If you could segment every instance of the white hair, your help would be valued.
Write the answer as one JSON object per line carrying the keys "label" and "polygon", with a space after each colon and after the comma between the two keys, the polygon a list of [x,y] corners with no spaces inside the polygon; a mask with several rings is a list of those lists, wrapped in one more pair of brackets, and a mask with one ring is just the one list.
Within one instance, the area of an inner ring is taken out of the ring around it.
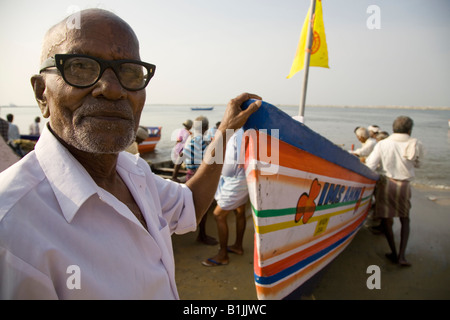
{"label": "white hair", "polygon": [[369,138],[369,134],[368,130],[364,127],[359,127],[355,132],[356,136],[359,138],[363,138],[367,139]]}

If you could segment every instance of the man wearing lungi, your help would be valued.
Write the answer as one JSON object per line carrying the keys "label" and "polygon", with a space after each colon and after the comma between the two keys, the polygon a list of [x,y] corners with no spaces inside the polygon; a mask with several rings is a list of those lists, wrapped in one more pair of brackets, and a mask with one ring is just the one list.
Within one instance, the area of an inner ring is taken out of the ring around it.
{"label": "man wearing lungi", "polygon": [[[412,265],[405,259],[405,252],[410,230],[409,223],[409,218],[411,191],[410,182],[415,176],[414,168],[419,167],[420,161],[423,157],[423,147],[420,141],[411,137],[413,122],[411,118],[404,116],[398,116],[393,123],[393,134],[387,138],[377,143],[373,151],[366,160],[366,165],[374,171],[380,165],[381,173],[380,178],[376,185],[375,196],[376,201],[375,210],[375,217],[381,218],[383,230],[391,250],[391,253],[386,254],[388,259],[403,266],[408,266]],[[397,255],[392,228],[394,216],[400,218],[401,226],[401,235],[399,251]]]}

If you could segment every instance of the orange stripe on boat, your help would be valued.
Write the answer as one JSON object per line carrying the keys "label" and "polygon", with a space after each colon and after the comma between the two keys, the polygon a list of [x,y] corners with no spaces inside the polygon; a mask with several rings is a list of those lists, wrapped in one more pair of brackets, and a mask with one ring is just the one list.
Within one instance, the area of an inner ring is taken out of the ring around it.
{"label": "orange stripe on boat", "polygon": [[[255,159],[260,161],[294,169],[341,179],[367,183],[371,184],[374,181],[361,175],[344,168],[291,145],[261,132],[256,130],[256,141],[254,133],[249,135],[245,142],[249,141],[248,149],[246,151],[246,157],[252,157],[246,159]],[[278,150],[272,150],[272,139],[278,140]],[[300,157],[303,161],[298,161]],[[263,140],[267,142],[262,143]]]}

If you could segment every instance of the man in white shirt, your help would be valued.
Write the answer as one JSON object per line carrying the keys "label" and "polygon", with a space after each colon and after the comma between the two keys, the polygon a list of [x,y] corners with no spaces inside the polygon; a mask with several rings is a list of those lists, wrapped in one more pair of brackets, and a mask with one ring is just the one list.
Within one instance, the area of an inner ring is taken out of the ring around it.
{"label": "man in white shirt", "polygon": [[369,131],[364,127],[359,127],[355,130],[355,134],[358,140],[361,142],[362,146],[354,151],[352,151],[352,153],[360,158],[363,163],[367,157],[369,156],[376,144],[376,140],[374,138],[370,137]]}
{"label": "man in white shirt", "polygon": [[[152,174],[147,163],[140,158],[122,151],[134,140],[145,101],[145,88],[154,72],[156,66],[140,61],[138,40],[130,26],[113,13],[98,8],[81,11],[81,28],[68,28],[65,20],[50,29],[45,38],[42,51],[40,74],[33,76],[31,80],[37,102],[44,117],[49,118],[48,126],[44,129],[35,150],[0,174],[0,299],[178,299],[175,281],[171,234],[193,231],[212,201],[222,168],[220,163],[209,161],[217,148],[225,149],[225,143],[211,145],[196,175],[184,186],[158,177]],[[261,99],[255,95],[244,93],[229,102],[220,129],[224,136],[226,129],[239,129],[262,102],[256,101],[244,112],[239,106],[248,99]]]}
{"label": "man in white shirt", "polygon": [[[380,178],[377,184],[375,197],[376,201],[375,210],[375,217],[382,218],[382,225],[392,253],[386,255],[389,259],[403,266],[411,266],[405,257],[405,252],[410,230],[409,226],[410,196],[411,198],[410,182],[415,176],[414,168],[419,166],[420,162],[423,157],[423,148],[421,142],[410,136],[412,131],[413,124],[413,120],[405,116],[401,116],[396,118],[393,124],[393,134],[387,138],[378,142],[370,155],[366,160],[366,164],[370,169],[375,170],[380,166]],[[393,217],[399,217],[401,224],[401,240],[398,256],[395,244],[392,229]]]}

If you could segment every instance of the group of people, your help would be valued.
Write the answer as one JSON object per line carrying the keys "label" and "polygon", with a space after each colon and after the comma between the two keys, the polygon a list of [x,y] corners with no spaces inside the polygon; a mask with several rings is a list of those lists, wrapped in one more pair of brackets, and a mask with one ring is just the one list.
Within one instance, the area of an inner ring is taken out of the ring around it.
{"label": "group of people", "polygon": [[[22,146],[25,142],[21,140],[21,137],[19,129],[17,125],[13,123],[14,119],[14,115],[10,113],[6,115],[7,121],[1,118],[0,119],[0,132],[1,136],[4,140],[18,156],[23,157],[27,152],[32,150],[27,148],[22,148]],[[40,117],[36,117],[32,123],[29,128],[29,135],[34,136],[40,136],[40,127],[39,125],[40,121]]]}
{"label": "group of people", "polygon": [[[243,129],[239,128],[231,137],[227,143],[223,166],[218,186],[214,198],[216,203],[213,212],[217,225],[219,238],[219,251],[217,255],[207,259],[202,262],[203,265],[208,267],[225,265],[229,263],[228,252],[243,255],[243,238],[246,226],[245,208],[248,198],[248,192],[244,169],[239,158],[243,136]],[[206,148],[213,140],[221,122],[217,122],[214,127],[209,128],[209,121],[204,115],[196,118],[194,122],[189,119],[183,123],[183,127],[179,132],[176,145],[173,150],[173,157],[175,165],[172,180],[179,182],[177,175],[183,162],[187,170],[186,181],[189,181],[193,177],[200,165]],[[198,241],[208,245],[217,245],[217,240],[206,233],[206,223],[207,215],[204,215],[199,225]],[[232,246],[228,246],[228,230],[227,217],[229,213],[234,211],[236,215],[236,241]]]}
{"label": "group of people", "polygon": [[[424,155],[424,151],[421,141],[411,137],[413,125],[413,120],[406,116],[398,116],[393,123],[393,133],[390,135],[375,125],[367,127],[356,127],[355,133],[362,146],[351,153],[359,157],[370,169],[379,173],[380,177],[377,182],[374,194],[375,200],[373,215],[373,219],[379,219],[380,223],[378,230],[384,233],[391,251],[385,255],[389,260],[402,266],[410,266],[411,264],[405,256],[410,230],[410,221],[409,214],[411,207],[411,189],[410,182],[415,176],[414,168],[419,167]],[[393,218],[399,218],[401,224],[400,243],[398,252],[395,244],[393,232]]]}
{"label": "group of people", "polygon": [[382,140],[388,137],[389,133],[386,131],[382,131],[378,125],[371,125],[367,128],[358,126],[353,130],[357,138],[361,143],[361,147],[355,150],[349,151],[360,158],[361,162],[365,162],[365,160],[369,155],[372,151],[378,141]]}

